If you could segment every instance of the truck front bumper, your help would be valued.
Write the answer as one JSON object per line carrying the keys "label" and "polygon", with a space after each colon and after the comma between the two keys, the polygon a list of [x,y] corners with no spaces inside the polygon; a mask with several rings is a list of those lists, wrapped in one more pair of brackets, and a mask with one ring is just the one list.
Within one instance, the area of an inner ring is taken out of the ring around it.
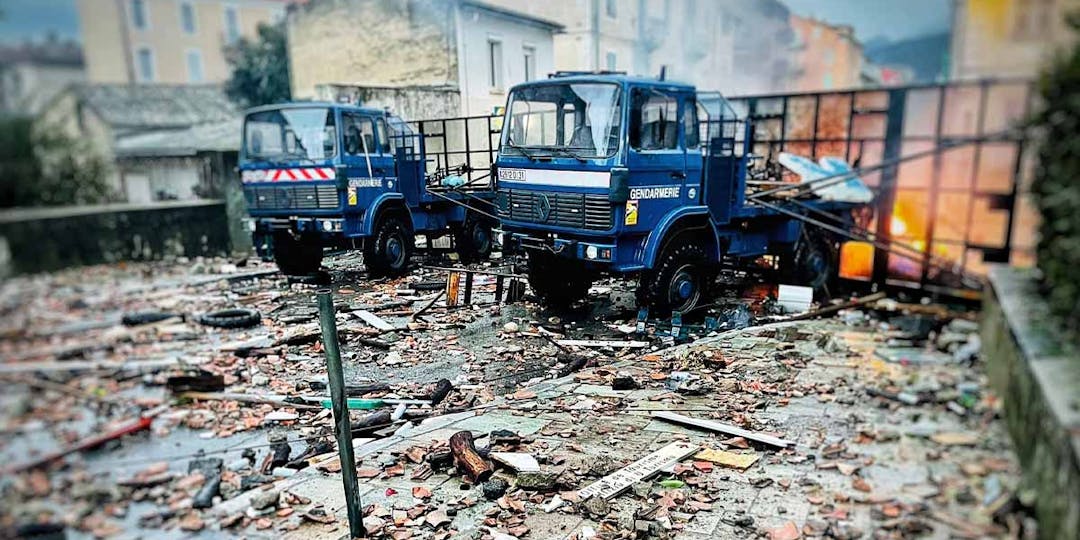
{"label": "truck front bumper", "polygon": [[345,219],[341,218],[319,218],[311,217],[267,218],[255,217],[253,218],[244,218],[242,221],[246,230],[251,233],[262,232],[289,231],[300,234],[310,234],[329,235],[342,234]]}
{"label": "truck front bumper", "polygon": [[504,243],[508,242],[516,247],[528,250],[540,250],[549,252],[562,257],[579,260],[607,269],[618,261],[618,253],[616,244],[592,241],[561,238],[556,236],[546,237],[538,237],[523,233],[507,232],[504,238]]}

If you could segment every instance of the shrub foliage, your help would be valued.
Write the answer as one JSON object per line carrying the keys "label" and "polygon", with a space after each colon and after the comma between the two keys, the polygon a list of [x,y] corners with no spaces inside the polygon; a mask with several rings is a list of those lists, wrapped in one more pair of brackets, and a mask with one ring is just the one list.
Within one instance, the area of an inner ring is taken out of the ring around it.
{"label": "shrub foliage", "polygon": [[[1080,336],[1080,135],[1080,41],[1070,49],[1060,52],[1044,70],[1038,80],[1039,105],[1032,119],[1039,137],[1037,159],[1032,188],[1034,197],[1041,214],[1040,237],[1037,247],[1037,263],[1043,275],[1045,292],[1052,310],[1061,317],[1072,336]],[[1074,33],[1080,33],[1080,12],[1069,17],[1069,25]]]}

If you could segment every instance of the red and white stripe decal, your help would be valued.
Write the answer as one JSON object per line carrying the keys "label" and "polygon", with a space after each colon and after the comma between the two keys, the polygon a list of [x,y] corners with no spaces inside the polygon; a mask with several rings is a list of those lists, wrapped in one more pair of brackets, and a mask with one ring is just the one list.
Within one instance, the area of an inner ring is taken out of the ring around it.
{"label": "red and white stripe decal", "polygon": [[250,170],[242,171],[241,176],[243,182],[267,182],[290,181],[307,181],[332,180],[336,178],[336,170],[332,167],[310,167],[306,168],[271,169],[267,170]]}

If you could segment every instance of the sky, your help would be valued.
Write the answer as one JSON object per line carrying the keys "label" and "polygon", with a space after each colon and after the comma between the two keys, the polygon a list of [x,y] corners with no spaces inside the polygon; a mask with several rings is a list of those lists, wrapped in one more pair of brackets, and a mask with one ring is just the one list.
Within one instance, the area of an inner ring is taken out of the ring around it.
{"label": "sky", "polygon": [[[849,24],[855,27],[856,38],[864,42],[877,37],[883,37],[893,40],[908,38],[947,30],[950,22],[950,0],[783,0],[795,14],[813,16],[837,24]],[[0,0],[0,11],[4,12],[0,24],[0,42],[19,42],[29,38],[40,39],[51,29],[63,38],[78,39],[78,19],[74,0]]]}
{"label": "sky", "polygon": [[40,40],[50,31],[55,31],[60,38],[78,39],[78,17],[74,0],[0,0],[0,42],[10,43],[23,41],[27,39]]}
{"label": "sky", "polygon": [[864,42],[881,36],[894,41],[933,33],[944,32],[949,29],[951,14],[951,1],[947,0],[782,0],[795,14],[806,16],[812,16],[836,24],[847,24],[854,27],[856,38]]}

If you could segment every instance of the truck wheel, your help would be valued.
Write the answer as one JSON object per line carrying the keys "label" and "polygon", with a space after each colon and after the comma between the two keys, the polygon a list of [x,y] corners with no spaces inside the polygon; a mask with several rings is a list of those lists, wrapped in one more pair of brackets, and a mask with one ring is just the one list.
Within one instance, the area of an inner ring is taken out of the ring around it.
{"label": "truck wheel", "polygon": [[784,282],[813,288],[817,292],[823,292],[835,281],[839,256],[837,243],[828,235],[822,233],[808,232],[796,246],[793,252],[781,258],[781,274]]}
{"label": "truck wheel", "polygon": [[309,275],[319,270],[323,255],[323,251],[320,245],[298,240],[288,233],[276,233],[273,238],[273,253],[274,259],[280,271],[286,275]]}
{"label": "truck wheel", "polygon": [[487,260],[490,256],[494,242],[491,224],[488,220],[470,215],[462,226],[455,234],[455,243],[460,260],[464,263],[474,262]]}
{"label": "truck wheel", "polygon": [[534,250],[528,250],[528,260],[527,275],[530,286],[543,305],[558,309],[568,308],[575,302],[585,298],[593,280],[593,275],[579,263],[570,259],[562,259],[552,254]]}
{"label": "truck wheel", "polygon": [[376,276],[398,277],[407,273],[409,265],[415,246],[415,239],[411,229],[399,215],[393,214],[382,217],[376,227],[374,233],[365,248],[364,261],[371,275]]}
{"label": "truck wheel", "polygon": [[709,283],[710,272],[705,249],[687,240],[680,240],[667,245],[654,268],[642,274],[637,292],[638,304],[649,306],[655,315],[663,317],[676,310],[685,313],[695,308],[705,296]]}

